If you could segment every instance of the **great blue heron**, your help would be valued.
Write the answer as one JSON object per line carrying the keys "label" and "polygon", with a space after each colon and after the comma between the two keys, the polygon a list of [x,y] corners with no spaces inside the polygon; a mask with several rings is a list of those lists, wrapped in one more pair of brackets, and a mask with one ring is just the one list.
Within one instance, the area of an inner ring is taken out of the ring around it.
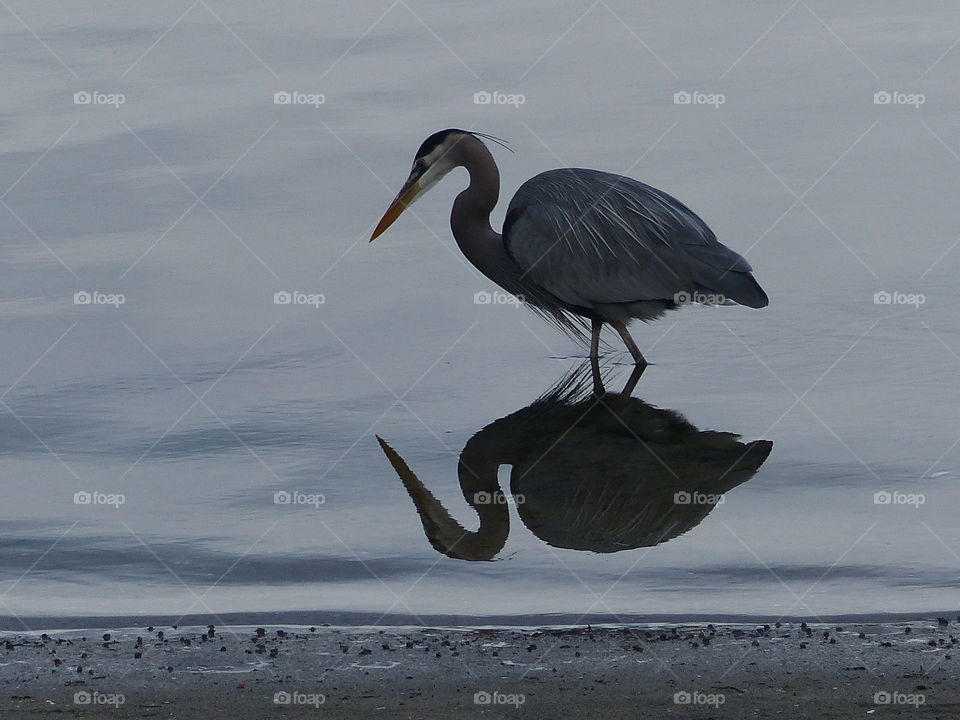
{"label": "great blue heron", "polygon": [[617,331],[638,366],[647,363],[626,327],[632,319],[650,321],[688,301],[712,304],[739,304],[760,309],[768,304],[768,297],[752,275],[750,264],[740,255],[719,242],[708,226],[689,208],[665,192],[623,176],[589,169],[569,168],[546,171],[524,182],[509,204],[501,236],[490,227],[489,217],[498,200],[500,184],[498,167],[482,139],[499,140],[482,133],[447,128],[428,137],[417,151],[410,175],[373,232],[371,242],[384,232],[405,209],[455,167],[467,168],[471,184],[454,199],[450,228],[462,252],[482,273],[563,330],[584,340],[587,320],[591,329],[590,355],[596,377],[602,323],[608,323]]}

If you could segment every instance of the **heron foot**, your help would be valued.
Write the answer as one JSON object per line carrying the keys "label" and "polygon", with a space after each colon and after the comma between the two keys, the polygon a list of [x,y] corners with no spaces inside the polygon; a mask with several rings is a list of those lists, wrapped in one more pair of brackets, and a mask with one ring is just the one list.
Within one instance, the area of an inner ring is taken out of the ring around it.
{"label": "heron foot", "polygon": [[621,396],[626,397],[631,396],[636,386],[644,372],[649,365],[645,362],[636,364],[632,373],[621,391]]}
{"label": "heron foot", "polygon": [[648,364],[640,350],[632,338],[625,324],[620,321],[611,321],[611,325],[616,329],[634,360],[636,365],[646,365]]}

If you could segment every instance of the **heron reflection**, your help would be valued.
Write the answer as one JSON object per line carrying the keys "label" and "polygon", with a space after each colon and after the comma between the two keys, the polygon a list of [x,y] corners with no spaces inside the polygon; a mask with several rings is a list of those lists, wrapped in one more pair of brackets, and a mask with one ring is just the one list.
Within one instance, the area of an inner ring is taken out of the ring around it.
{"label": "heron reflection", "polygon": [[[539,538],[553,547],[608,553],[662,544],[696,527],[724,498],[726,493],[752,478],[770,454],[773,442],[762,440],[744,443],[737,434],[696,428],[675,410],[657,408],[626,393],[597,395],[590,392],[590,368],[587,362],[530,405],[484,427],[467,442],[458,461],[458,479],[465,499],[479,517],[479,529],[467,531],[424,485],[397,452],[378,435],[378,441],[414,503],[429,542],[439,552],[454,558],[475,561],[493,559],[507,541],[510,523],[509,503],[514,505],[522,522]],[[498,483],[498,467],[510,464],[510,503]]]}

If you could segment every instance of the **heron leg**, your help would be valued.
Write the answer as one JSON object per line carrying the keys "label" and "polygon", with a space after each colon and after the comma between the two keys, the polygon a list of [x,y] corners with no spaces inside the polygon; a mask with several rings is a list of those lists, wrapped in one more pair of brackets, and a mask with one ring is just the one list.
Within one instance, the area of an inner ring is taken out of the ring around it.
{"label": "heron leg", "polygon": [[599,347],[600,337],[603,321],[598,319],[592,319],[591,324],[591,343],[590,358],[595,395],[601,395],[605,393],[605,389],[602,382],[599,365]]}
{"label": "heron leg", "polygon": [[625,324],[620,321],[610,321],[610,324],[614,327],[621,337],[632,356],[636,365],[646,365],[648,364],[641,352],[631,337]]}
{"label": "heron leg", "polygon": [[592,319],[591,324],[591,343],[590,358],[596,360],[599,356],[599,349],[600,337],[603,321],[598,319]]}

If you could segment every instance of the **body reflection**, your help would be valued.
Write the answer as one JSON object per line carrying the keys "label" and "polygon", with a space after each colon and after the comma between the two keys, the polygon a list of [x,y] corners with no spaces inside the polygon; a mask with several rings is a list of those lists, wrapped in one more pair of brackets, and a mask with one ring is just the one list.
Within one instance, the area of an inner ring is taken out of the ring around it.
{"label": "body reflection", "polygon": [[752,478],[772,449],[772,441],[740,442],[738,434],[699,430],[674,410],[656,408],[626,393],[597,395],[589,392],[590,369],[587,364],[567,376],[534,403],[484,427],[468,441],[459,458],[458,477],[465,498],[480,518],[477,531],[466,530],[420,481],[398,453],[378,436],[379,443],[413,501],[429,541],[436,550],[453,558],[490,561],[505,545],[509,532],[509,504],[497,481],[498,466],[511,464],[511,500],[524,524],[540,539],[555,547],[606,553],[657,545],[695,528],[724,498],[724,494]]}

